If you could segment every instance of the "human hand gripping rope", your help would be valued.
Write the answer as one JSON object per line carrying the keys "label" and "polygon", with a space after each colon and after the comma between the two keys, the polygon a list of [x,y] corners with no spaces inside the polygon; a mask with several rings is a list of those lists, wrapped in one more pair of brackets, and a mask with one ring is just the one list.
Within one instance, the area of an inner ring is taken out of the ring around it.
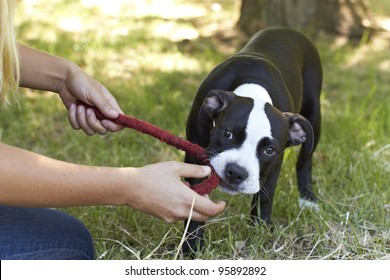
{"label": "human hand gripping rope", "polygon": [[[212,167],[209,160],[205,149],[198,145],[182,138],[176,136],[167,131],[160,128],[149,123],[120,113],[118,118],[110,120],[117,124],[134,129],[140,132],[151,136],[167,144],[175,147],[197,158],[203,164],[209,165],[212,169],[212,171],[208,179],[198,184],[191,186],[191,188],[197,193],[202,195],[209,193],[218,186],[221,179]],[[89,108],[93,109],[97,118],[101,120],[107,119],[98,108],[89,105],[81,101],[77,101],[76,104],[84,106],[86,109]]]}

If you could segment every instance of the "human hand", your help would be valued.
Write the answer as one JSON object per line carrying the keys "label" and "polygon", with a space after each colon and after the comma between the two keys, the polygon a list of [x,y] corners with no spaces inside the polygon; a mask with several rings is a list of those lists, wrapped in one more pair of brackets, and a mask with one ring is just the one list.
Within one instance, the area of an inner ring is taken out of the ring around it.
{"label": "human hand", "polygon": [[[63,85],[59,90],[59,94],[63,102],[68,109],[69,110],[68,117],[71,124],[74,129],[81,129],[88,135],[92,135],[97,132],[102,135],[106,134],[109,131],[114,132],[123,128],[122,126],[118,125],[108,119],[114,119],[118,117],[119,113],[123,113],[114,97],[112,95],[102,84],[92,78],[84,72],[77,66],[73,65],[73,71],[71,71]],[[103,120],[98,120],[92,109],[86,109],[84,106],[75,104],[76,100],[80,100],[91,106],[95,106],[108,118]]]}
{"label": "human hand", "polygon": [[135,169],[136,174],[134,181],[134,186],[130,191],[128,205],[147,213],[160,218],[169,223],[189,218],[193,201],[195,199],[191,219],[195,221],[203,221],[207,220],[209,216],[214,216],[219,214],[225,209],[225,202],[221,201],[215,203],[206,196],[201,196],[189,188],[181,179],[181,177],[196,178],[202,178],[208,176],[211,171],[210,167],[176,162],[163,162]]}

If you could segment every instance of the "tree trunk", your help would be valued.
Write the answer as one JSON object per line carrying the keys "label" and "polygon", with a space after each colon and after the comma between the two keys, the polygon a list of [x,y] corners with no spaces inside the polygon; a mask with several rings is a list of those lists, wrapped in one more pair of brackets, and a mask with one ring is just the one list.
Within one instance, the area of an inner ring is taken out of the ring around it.
{"label": "tree trunk", "polygon": [[273,26],[286,26],[312,33],[318,32],[319,30],[346,35],[350,37],[361,37],[367,29],[374,26],[373,20],[370,14],[369,8],[365,0],[242,0],[241,15],[237,25],[240,30],[249,35],[261,28],[258,27]]}
{"label": "tree trunk", "polygon": [[237,28],[247,35],[250,35],[263,28],[267,25],[264,21],[266,16],[265,11],[266,0],[242,0],[241,4],[240,17],[237,23]]}

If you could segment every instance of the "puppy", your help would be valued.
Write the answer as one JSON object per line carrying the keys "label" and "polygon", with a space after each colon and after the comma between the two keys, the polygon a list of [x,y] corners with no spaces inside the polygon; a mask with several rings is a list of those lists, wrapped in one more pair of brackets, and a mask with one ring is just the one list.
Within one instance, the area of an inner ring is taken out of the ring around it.
{"label": "puppy", "polygon": [[[312,154],[319,140],[321,127],[320,96],[323,76],[320,58],[317,50],[311,41],[299,32],[285,28],[277,27],[262,30],[255,34],[243,49],[220,64],[209,73],[199,86],[187,122],[187,139],[206,148],[209,155],[211,164],[222,180],[220,186],[221,191],[234,195],[240,193],[253,195],[251,217],[253,222],[257,223],[261,220],[269,225],[271,221],[272,203],[278,178],[282,165],[285,148],[302,144],[296,166],[300,196],[300,205],[318,208],[312,189]],[[190,221],[187,239],[182,251],[187,252],[199,248],[203,233],[202,223]],[[188,163],[199,164],[198,160],[187,154],[184,160]],[[199,183],[197,179],[188,179],[191,184]]]}

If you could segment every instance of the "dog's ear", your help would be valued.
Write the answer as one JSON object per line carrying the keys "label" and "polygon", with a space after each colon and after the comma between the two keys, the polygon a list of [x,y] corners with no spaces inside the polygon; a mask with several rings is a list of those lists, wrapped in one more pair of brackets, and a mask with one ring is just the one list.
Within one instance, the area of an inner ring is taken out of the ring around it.
{"label": "dog's ear", "polygon": [[201,110],[201,114],[210,118],[215,121],[219,116],[220,112],[227,107],[230,102],[235,98],[237,97],[234,92],[222,90],[211,90],[207,95],[203,102]]}
{"label": "dog's ear", "polygon": [[313,151],[314,141],[314,134],[312,126],[308,120],[302,116],[298,114],[287,113],[283,113],[288,120],[289,126],[289,139],[287,143],[287,147],[290,146],[294,146],[302,144],[304,155],[307,156],[311,155]]}

